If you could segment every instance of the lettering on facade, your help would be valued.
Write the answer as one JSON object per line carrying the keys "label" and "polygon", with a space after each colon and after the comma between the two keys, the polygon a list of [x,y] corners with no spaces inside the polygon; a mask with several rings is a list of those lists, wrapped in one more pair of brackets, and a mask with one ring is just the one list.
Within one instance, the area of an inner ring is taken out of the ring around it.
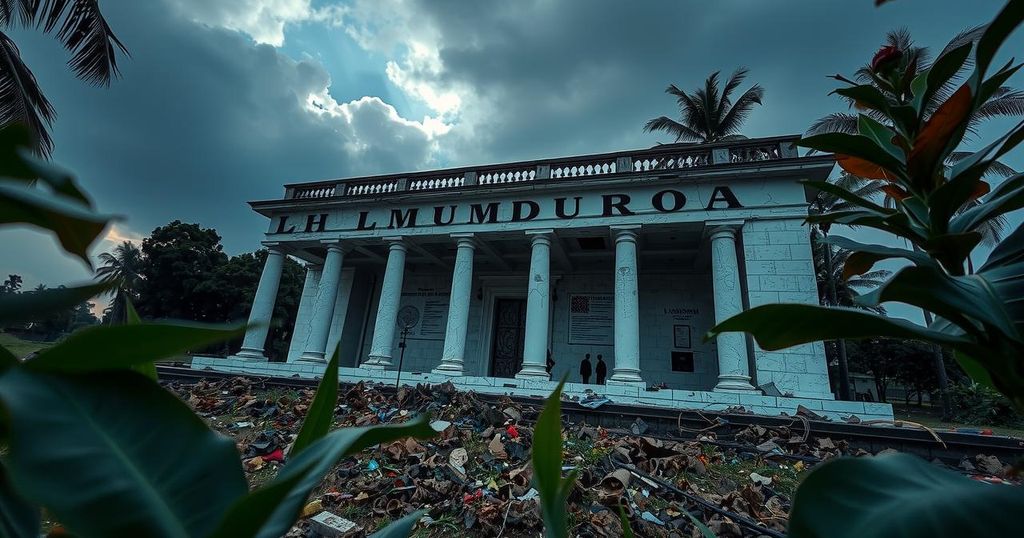
{"label": "lettering on facade", "polygon": [[[650,200],[650,207],[660,213],[670,213],[684,210],[689,202],[685,193],[675,189],[665,189],[654,194]],[[633,216],[637,214],[630,206],[634,203],[630,195],[622,193],[601,194],[601,214],[593,216],[607,217]],[[496,224],[501,216],[501,201],[485,203],[473,203],[469,205],[468,220],[464,215],[458,224]],[[413,228],[425,224],[417,221],[419,208],[391,208],[387,210],[387,229]],[[514,223],[534,220],[542,214],[541,204],[532,200],[512,200],[510,213],[503,217]],[[730,188],[725,186],[715,186],[704,210],[708,211],[740,208],[744,207]],[[581,215],[582,195],[570,198],[562,197],[554,198],[554,217],[561,220],[575,219]],[[428,224],[434,226],[446,226],[456,224],[458,204],[433,206],[432,217]],[[324,232],[328,215],[322,213],[307,215],[303,232]],[[356,231],[371,231],[377,229],[378,223],[369,210],[358,211]],[[288,224],[288,216],[281,216],[274,233],[283,234],[294,233],[297,226]]]}

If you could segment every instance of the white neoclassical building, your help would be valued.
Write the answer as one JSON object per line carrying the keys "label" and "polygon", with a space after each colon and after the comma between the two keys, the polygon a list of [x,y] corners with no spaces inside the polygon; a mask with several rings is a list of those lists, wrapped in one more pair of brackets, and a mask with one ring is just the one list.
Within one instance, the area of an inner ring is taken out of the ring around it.
{"label": "white neoclassical building", "polygon": [[[263,245],[270,250],[249,317],[252,325],[237,356],[195,358],[192,367],[270,375],[319,377],[331,353],[339,349],[342,380],[419,383],[451,382],[481,392],[547,395],[561,377],[568,375],[567,393],[582,395],[588,388],[623,403],[717,410],[739,405],[763,414],[792,413],[799,404],[826,416],[892,417],[889,405],[834,401],[821,343],[772,352],[760,349],[744,333],[729,333],[707,343],[702,336],[716,323],[748,307],[777,302],[817,303],[818,297],[806,218],[809,192],[799,181],[826,179],[835,161],[828,155],[798,157],[793,135],[704,145],[667,145],[643,150],[286,185],[283,198],[249,203],[269,221]],[[264,347],[285,255],[306,262],[305,284],[286,362],[267,362]]]}

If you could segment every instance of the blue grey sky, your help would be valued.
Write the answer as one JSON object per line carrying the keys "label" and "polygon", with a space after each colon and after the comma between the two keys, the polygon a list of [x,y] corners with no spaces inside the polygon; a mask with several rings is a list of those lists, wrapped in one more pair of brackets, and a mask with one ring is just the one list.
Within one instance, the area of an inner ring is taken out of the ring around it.
{"label": "blue grey sky", "polygon": [[[557,1],[352,0],[100,0],[108,21],[132,55],[119,61],[123,77],[108,88],[89,87],[74,78],[65,66],[68,55],[53,38],[28,29],[12,34],[56,109],[54,160],[75,170],[101,210],[125,216],[96,247],[98,253],[122,238],[137,238],[174,218],[218,229],[229,253],[256,250],[266,224],[244,202],[281,196],[285,182],[645,147],[668,139],[640,130],[648,118],[675,113],[674,100],[662,92],[668,83],[694,89],[712,71],[746,66],[766,91],[764,105],[753,112],[744,133],[751,137],[801,133],[817,118],[846,106],[828,93],[837,84],[826,75],[852,72],[870,59],[888,30],[906,25],[919,43],[939,50],[956,31],[990,20],[1003,3],[996,0],[898,0],[876,9],[871,0]],[[29,286],[80,281],[90,276],[84,265],[60,254],[54,241],[40,232],[0,229],[0,252],[17,254],[0,259],[0,275],[19,272]],[[982,140],[1011,126],[1010,120],[991,122],[981,132]],[[1024,51],[1024,36],[1019,31],[1002,50]],[[1006,159],[1012,167],[1024,168],[1020,151]]]}

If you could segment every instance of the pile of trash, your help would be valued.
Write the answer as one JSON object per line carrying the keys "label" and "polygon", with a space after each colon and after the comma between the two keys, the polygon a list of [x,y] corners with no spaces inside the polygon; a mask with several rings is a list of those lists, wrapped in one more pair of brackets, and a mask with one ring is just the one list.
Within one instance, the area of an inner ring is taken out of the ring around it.
{"label": "pile of trash", "polygon": [[[451,384],[397,389],[360,383],[340,391],[334,426],[342,428],[404,422],[419,413],[428,413],[438,436],[424,441],[409,439],[379,445],[341,462],[313,493],[300,521],[288,536],[361,536],[421,508],[429,511],[418,523],[422,536],[538,536],[542,529],[537,490],[533,489],[530,456],[534,425],[543,403],[528,404],[456,390]],[[721,537],[784,537],[793,490],[806,470],[826,459],[852,453],[844,441],[809,437],[806,423],[789,428],[751,426],[732,435],[720,436],[709,430],[688,441],[644,435],[643,425],[634,424],[632,430],[612,431],[584,424],[563,424],[563,471],[577,470],[578,478],[567,507],[573,536],[621,537],[620,512],[625,514],[636,536],[702,536],[692,520],[699,520]],[[236,439],[250,485],[255,487],[270,480],[286,461],[289,447],[314,396],[314,389],[265,388],[243,377],[168,386],[219,431]]]}

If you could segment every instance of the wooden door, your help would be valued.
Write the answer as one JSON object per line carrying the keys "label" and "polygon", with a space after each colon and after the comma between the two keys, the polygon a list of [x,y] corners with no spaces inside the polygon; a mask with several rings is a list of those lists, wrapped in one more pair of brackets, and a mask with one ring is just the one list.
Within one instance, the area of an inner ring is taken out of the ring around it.
{"label": "wooden door", "polygon": [[513,378],[522,366],[524,350],[526,312],[526,299],[506,299],[498,298],[495,303],[493,345],[491,363],[491,376],[496,377]]}

